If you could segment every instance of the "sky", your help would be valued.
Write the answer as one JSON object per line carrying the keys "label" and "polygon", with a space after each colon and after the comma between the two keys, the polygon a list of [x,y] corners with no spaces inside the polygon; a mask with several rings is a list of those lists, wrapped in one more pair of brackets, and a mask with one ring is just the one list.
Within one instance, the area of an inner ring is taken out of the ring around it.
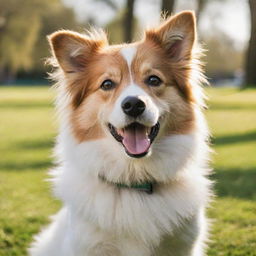
{"label": "sky", "polygon": [[[222,31],[228,35],[233,40],[235,45],[239,48],[244,48],[249,39],[250,31],[250,25],[248,1],[246,0],[210,0],[203,14],[199,24],[199,29],[202,34],[208,33],[209,34],[213,34],[217,31]],[[116,14],[112,9],[103,4],[102,5],[103,0],[62,0],[65,5],[73,8],[77,16],[78,20],[83,21],[92,16],[98,26],[103,26],[113,19]],[[138,19],[142,27],[147,27],[157,23],[160,17],[160,0],[137,0],[135,7],[135,15]],[[176,0],[175,13],[182,10],[192,9],[196,9],[196,0]],[[124,6],[125,0],[115,0],[120,9]]]}

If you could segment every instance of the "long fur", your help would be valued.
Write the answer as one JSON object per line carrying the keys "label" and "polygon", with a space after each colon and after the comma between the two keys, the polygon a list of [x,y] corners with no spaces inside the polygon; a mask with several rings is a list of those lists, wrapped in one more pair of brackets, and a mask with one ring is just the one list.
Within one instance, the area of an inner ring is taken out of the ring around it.
{"label": "long fur", "polygon": [[[72,93],[69,89],[71,78],[60,68],[53,75],[57,81],[58,97],[56,103],[61,123],[55,151],[58,167],[51,171],[54,192],[55,196],[63,201],[63,206],[57,215],[52,218],[52,223],[37,236],[29,251],[31,256],[127,256],[135,255],[146,256],[204,256],[205,243],[207,239],[208,227],[208,222],[205,216],[205,210],[211,198],[211,183],[207,177],[209,173],[208,162],[209,155],[208,138],[208,130],[202,111],[204,105],[203,94],[200,84],[206,81],[201,71],[200,63],[197,58],[198,52],[194,47],[189,67],[191,71],[188,75],[188,83],[194,99],[188,104],[192,106],[194,119],[193,126],[188,132],[178,132],[164,137],[164,130],[152,145],[152,153],[149,157],[134,159],[126,156],[117,143],[109,134],[102,138],[86,140],[81,142],[75,138],[70,117],[76,111],[72,106]],[[101,180],[98,176],[105,176],[112,182],[121,182],[129,184],[134,181],[155,180],[155,192],[151,195],[129,189],[118,188]],[[178,106],[185,104],[175,88],[169,88],[168,96],[176,97]],[[163,99],[159,99],[161,111],[172,106]],[[60,66],[54,57],[54,66]],[[90,40],[95,40],[91,33]]]}

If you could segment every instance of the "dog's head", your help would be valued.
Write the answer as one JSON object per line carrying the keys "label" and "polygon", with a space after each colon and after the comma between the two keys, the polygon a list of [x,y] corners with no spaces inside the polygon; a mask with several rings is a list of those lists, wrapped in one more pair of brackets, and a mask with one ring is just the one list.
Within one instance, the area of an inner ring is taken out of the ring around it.
{"label": "dog's head", "polygon": [[194,117],[193,106],[195,102],[190,81],[193,68],[193,48],[196,35],[194,14],[190,12],[183,12],[164,21],[159,27],[146,31],[144,38],[140,41],[135,43],[109,46],[104,33],[95,33],[84,35],[68,31],[58,31],[51,35],[49,39],[54,56],[59,66],[65,82],[63,86],[70,98],[69,108],[71,112],[69,119],[73,135],[79,143],[105,138],[115,141],[116,145],[129,156],[138,158],[145,156],[152,151],[151,147],[153,142],[161,137],[173,134],[185,134],[191,132],[194,127]]}

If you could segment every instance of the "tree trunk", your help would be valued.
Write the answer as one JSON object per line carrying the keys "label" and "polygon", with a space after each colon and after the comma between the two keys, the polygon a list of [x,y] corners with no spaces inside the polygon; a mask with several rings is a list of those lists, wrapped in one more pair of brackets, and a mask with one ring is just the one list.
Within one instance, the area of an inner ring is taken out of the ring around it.
{"label": "tree trunk", "polygon": [[162,4],[161,9],[162,13],[167,16],[171,15],[173,13],[174,9],[175,0],[162,0]]}
{"label": "tree trunk", "polygon": [[134,7],[135,0],[127,0],[124,16],[124,41],[127,42],[131,42],[133,38],[134,23],[134,19],[133,15]]}
{"label": "tree trunk", "polygon": [[13,71],[1,65],[0,66],[0,84],[10,84],[15,82],[16,78],[16,72]]}
{"label": "tree trunk", "polygon": [[1,64],[0,66],[0,84],[4,83],[5,79],[4,73],[5,75],[4,68]]}
{"label": "tree trunk", "polygon": [[15,83],[16,79],[16,72],[10,69],[7,69],[5,82],[6,84],[10,84]]}
{"label": "tree trunk", "polygon": [[197,0],[197,7],[196,14],[197,22],[198,24],[201,16],[201,15],[206,3],[206,0]]}
{"label": "tree trunk", "polygon": [[245,78],[246,86],[252,86],[256,87],[256,0],[249,0],[250,11],[251,15],[251,35],[250,39],[247,53],[247,57],[245,71]]}

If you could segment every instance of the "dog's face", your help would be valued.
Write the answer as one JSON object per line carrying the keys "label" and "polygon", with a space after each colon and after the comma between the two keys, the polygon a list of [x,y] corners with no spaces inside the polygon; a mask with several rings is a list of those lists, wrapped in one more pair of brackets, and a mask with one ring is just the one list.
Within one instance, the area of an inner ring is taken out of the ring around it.
{"label": "dog's face", "polygon": [[71,113],[70,122],[73,134],[79,143],[105,138],[116,141],[116,145],[130,156],[138,158],[146,155],[150,152],[153,141],[172,134],[185,134],[191,132],[194,126],[193,103],[193,93],[189,83],[190,74],[192,67],[192,50],[195,38],[195,26],[194,15],[190,12],[184,12],[165,21],[160,27],[146,32],[144,40],[131,44],[109,46],[104,35],[98,37],[92,36],[86,36],[68,31],[57,32],[50,36],[50,41],[54,55],[65,76],[65,89],[71,97],[70,106]]}

